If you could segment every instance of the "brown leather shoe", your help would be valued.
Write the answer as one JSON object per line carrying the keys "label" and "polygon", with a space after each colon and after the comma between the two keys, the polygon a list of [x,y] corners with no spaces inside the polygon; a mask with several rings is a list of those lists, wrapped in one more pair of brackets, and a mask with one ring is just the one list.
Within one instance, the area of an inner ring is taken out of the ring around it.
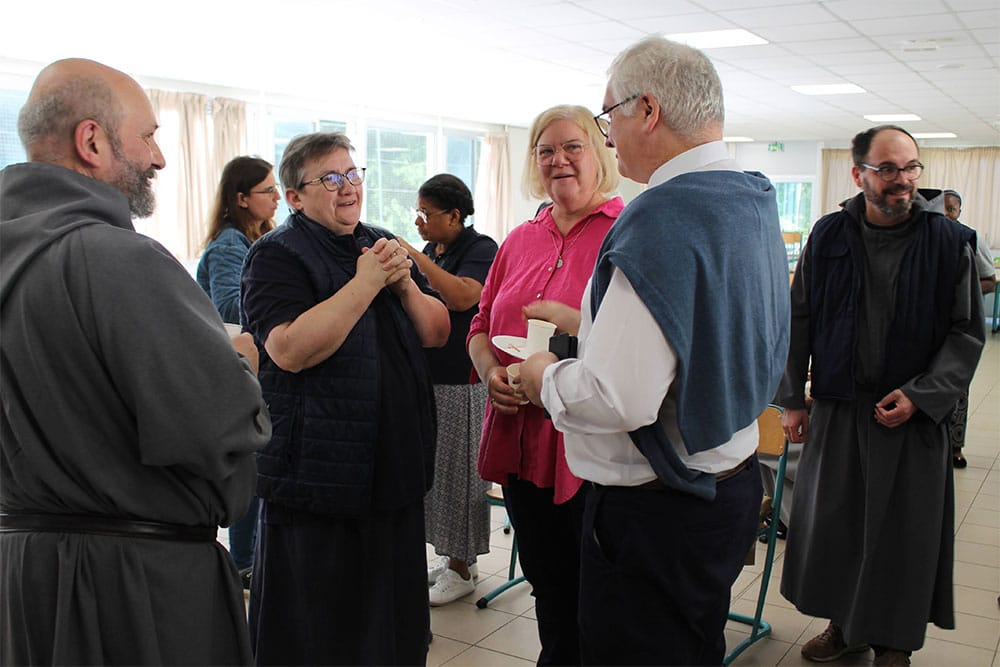
{"label": "brown leather shoe", "polygon": [[849,646],[845,643],[841,629],[831,621],[823,632],[810,640],[802,647],[801,652],[802,656],[809,660],[816,662],[829,662],[837,659],[846,654],[866,651],[870,647],[866,644],[854,646]]}
{"label": "brown leather shoe", "polygon": [[876,656],[872,664],[876,666],[897,667],[903,667],[911,664],[909,654],[905,652],[889,649]]}

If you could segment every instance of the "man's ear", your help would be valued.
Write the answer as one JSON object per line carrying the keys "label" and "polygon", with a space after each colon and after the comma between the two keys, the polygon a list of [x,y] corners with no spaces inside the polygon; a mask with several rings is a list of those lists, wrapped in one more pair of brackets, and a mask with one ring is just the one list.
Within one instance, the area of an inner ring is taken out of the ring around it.
{"label": "man's ear", "polygon": [[292,188],[287,188],[286,191],[285,198],[289,206],[298,211],[302,211],[302,203],[298,191]]}
{"label": "man's ear", "polygon": [[108,135],[98,122],[92,119],[84,119],[76,125],[73,138],[76,157],[88,168],[97,169],[107,166],[112,155],[111,146]]}
{"label": "man's ear", "polygon": [[650,93],[644,93],[638,100],[637,107],[637,114],[643,118],[643,130],[650,133],[659,123],[662,112],[660,105],[656,97]]}
{"label": "man's ear", "polygon": [[863,187],[863,183],[860,176],[860,169],[856,165],[852,165],[851,173],[855,184],[859,187]]}

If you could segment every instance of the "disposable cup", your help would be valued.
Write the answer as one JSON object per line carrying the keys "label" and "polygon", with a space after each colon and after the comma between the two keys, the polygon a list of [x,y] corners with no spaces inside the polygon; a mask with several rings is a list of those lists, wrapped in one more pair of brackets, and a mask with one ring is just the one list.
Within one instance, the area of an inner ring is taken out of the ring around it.
{"label": "disposable cup", "polygon": [[[508,379],[508,384],[520,394],[520,377],[521,363],[514,363],[507,366],[506,368]],[[525,399],[521,401],[522,405],[527,404],[529,401]]]}
{"label": "disposable cup", "polygon": [[528,323],[526,347],[526,354],[529,355],[539,352],[548,350],[548,344],[549,338],[555,334],[556,328],[555,324],[543,320],[533,319],[529,319]]}

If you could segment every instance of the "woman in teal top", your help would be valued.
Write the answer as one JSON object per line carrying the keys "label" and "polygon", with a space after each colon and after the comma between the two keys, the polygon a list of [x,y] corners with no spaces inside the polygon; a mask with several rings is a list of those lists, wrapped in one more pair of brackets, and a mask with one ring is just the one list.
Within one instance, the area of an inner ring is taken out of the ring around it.
{"label": "woman in teal top", "polygon": [[232,160],[224,167],[211,215],[205,250],[198,264],[196,277],[199,284],[209,296],[225,322],[239,323],[239,302],[241,270],[248,249],[253,242],[274,227],[273,220],[281,195],[276,183],[272,164],[258,157],[240,156]]}
{"label": "woman in teal top", "polygon": [[[274,227],[273,217],[282,196],[276,184],[272,165],[263,159],[241,155],[233,159],[224,167],[213,206],[205,250],[197,266],[196,280],[210,298],[225,322],[240,323],[239,305],[241,272],[246,254],[252,243]],[[229,527],[230,552],[240,572],[244,587],[248,590],[252,567],[258,509],[258,500],[254,497],[246,514]]]}

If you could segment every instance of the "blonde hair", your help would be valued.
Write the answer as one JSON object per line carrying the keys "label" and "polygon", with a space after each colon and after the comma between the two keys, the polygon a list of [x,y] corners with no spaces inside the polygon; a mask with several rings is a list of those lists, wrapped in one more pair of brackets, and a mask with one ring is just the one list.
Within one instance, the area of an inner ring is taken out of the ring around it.
{"label": "blonde hair", "polygon": [[548,196],[542,185],[539,166],[533,153],[540,136],[551,123],[558,120],[568,120],[579,126],[587,135],[598,165],[596,191],[603,195],[608,195],[616,191],[619,183],[619,176],[615,157],[605,144],[605,138],[598,128],[591,112],[587,108],[576,105],[558,105],[545,110],[535,118],[530,129],[529,146],[523,173],[522,188],[527,196],[545,200]]}

